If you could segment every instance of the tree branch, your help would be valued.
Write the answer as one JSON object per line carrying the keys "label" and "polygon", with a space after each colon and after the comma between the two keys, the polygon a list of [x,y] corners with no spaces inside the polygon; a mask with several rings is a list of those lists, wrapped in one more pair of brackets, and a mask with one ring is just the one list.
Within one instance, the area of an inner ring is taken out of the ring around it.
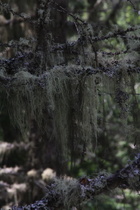
{"label": "tree branch", "polygon": [[49,186],[47,186],[46,190],[46,194],[42,200],[38,201],[37,201],[33,204],[27,206],[19,207],[13,207],[12,210],[42,209],[43,210],[49,209],[53,210],[58,209],[68,209],[74,207],[72,206],[79,207],[82,203],[84,201],[88,201],[86,200],[92,199],[96,196],[116,188],[136,190],[140,190],[140,182],[139,184],[140,176],[140,153],[134,158],[136,159],[122,169],[118,171],[111,175],[108,175],[105,173],[100,174],[98,177],[90,179],[86,177],[79,180],[66,179],[58,180],[57,180]]}

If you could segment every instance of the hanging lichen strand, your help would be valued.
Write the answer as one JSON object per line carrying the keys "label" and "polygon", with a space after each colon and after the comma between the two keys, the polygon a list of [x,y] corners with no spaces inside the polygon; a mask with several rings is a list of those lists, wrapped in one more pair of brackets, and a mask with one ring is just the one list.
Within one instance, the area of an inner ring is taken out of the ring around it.
{"label": "hanging lichen strand", "polygon": [[95,83],[95,75],[83,76],[76,74],[77,70],[82,73],[83,69],[79,66],[74,65],[70,65],[66,67],[56,66],[48,72],[45,73],[40,76],[35,76],[25,71],[21,71],[15,75],[15,79],[12,83],[10,90],[7,95],[8,103],[8,108],[11,118],[20,129],[23,134],[29,129],[29,122],[33,119],[35,119],[41,132],[42,133],[47,132],[47,124],[42,128],[42,122],[46,120],[46,115],[44,112],[50,113],[53,121],[53,131],[52,135],[55,136],[56,144],[60,144],[64,155],[68,155],[68,148],[74,151],[78,149],[79,152],[82,152],[83,146],[91,144],[95,138],[97,130],[96,128],[97,118],[96,114],[97,106],[97,93]]}

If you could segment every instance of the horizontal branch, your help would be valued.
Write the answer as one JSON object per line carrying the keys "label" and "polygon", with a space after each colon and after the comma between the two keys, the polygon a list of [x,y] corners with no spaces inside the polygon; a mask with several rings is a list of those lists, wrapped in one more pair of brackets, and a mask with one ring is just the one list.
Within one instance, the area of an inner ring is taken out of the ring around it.
{"label": "horizontal branch", "polygon": [[[112,38],[118,38],[119,36],[123,38],[125,38],[123,37],[127,35],[126,34],[130,32],[134,32],[140,29],[140,27],[130,27],[125,30],[121,30],[119,29],[113,32],[109,32],[107,35],[99,36],[94,36],[90,37],[91,42],[94,44],[97,42],[111,39]],[[70,50],[72,51],[76,47],[87,41],[86,37],[82,34],[77,40],[70,43],[60,44],[53,47],[54,52],[56,50],[61,50],[65,50],[63,51],[68,50],[66,51]]]}
{"label": "horizontal branch", "polygon": [[[2,72],[1,71],[0,78],[0,87],[8,88],[12,88],[16,86],[18,87],[28,85],[32,85],[32,81],[34,83],[34,87],[37,86],[44,88],[47,80],[50,74],[51,74],[51,70],[53,70],[53,74],[55,77],[55,72],[53,68],[48,72],[45,72],[37,76],[28,72],[29,71],[23,71],[22,70],[18,72],[18,68],[16,71],[16,65],[12,63],[14,62],[11,59],[11,68],[10,65],[10,63],[6,61],[5,64],[3,61],[3,65],[4,67],[7,63],[7,66],[9,65],[9,67],[6,67],[8,69],[12,68],[15,67],[14,72],[15,70],[15,74],[13,75],[6,74]],[[84,77],[88,77],[88,76],[97,74],[100,75],[105,75],[110,78],[114,78],[118,76],[120,72],[121,69],[117,65],[115,70],[115,66],[95,68],[88,66],[82,67],[78,65],[73,65],[70,72],[70,67],[64,66],[63,65],[59,67],[64,71],[59,72],[62,76],[62,73],[64,77],[68,78],[80,76],[81,78]],[[139,74],[140,72],[140,67],[128,67],[126,71],[128,74],[129,75],[136,73],[134,74]],[[25,77],[24,79],[24,73],[27,73],[29,77]],[[58,73],[56,69],[56,74],[58,77]],[[26,62],[27,67],[27,70],[28,70],[28,64]],[[19,80],[19,76],[20,74],[20,78]],[[22,78],[21,80],[21,76],[22,74]],[[0,66],[2,64],[1,62]]]}
{"label": "horizontal branch", "polygon": [[49,209],[68,209],[73,207],[73,206],[77,207],[82,204],[83,201],[89,201],[87,200],[92,199],[96,196],[111,190],[113,190],[116,188],[136,190],[140,190],[140,182],[139,184],[140,176],[140,154],[139,154],[134,158],[136,159],[122,169],[111,175],[108,175],[104,173],[100,174],[97,178],[90,179],[86,177],[79,180],[74,180],[70,179],[68,180],[64,179],[60,180],[54,180],[56,181],[46,188],[46,193],[45,197],[41,200],[37,201],[33,204],[27,206],[19,207],[13,207],[12,210],[21,210],[40,209],[44,210]]}
{"label": "horizontal branch", "polygon": [[[14,16],[16,16],[20,18],[24,21],[26,21],[32,23],[31,17],[26,15],[27,14],[19,13],[17,12],[12,9],[9,4],[4,3],[0,2],[0,7],[4,10],[10,13]],[[7,20],[7,22],[5,22],[5,26],[6,25],[11,23],[11,20]],[[19,21],[15,20],[12,22],[16,21],[16,22],[20,21],[23,22],[21,20],[17,20]]]}

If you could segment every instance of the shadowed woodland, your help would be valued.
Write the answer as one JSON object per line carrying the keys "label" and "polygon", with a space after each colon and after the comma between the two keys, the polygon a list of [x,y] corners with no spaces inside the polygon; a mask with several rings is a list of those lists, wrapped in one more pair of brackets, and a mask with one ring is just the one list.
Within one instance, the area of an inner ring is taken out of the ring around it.
{"label": "shadowed woodland", "polygon": [[0,2],[1,11],[0,16],[0,208],[5,210],[36,209],[52,210],[59,209],[78,210],[82,209],[93,210],[99,209],[122,210],[138,210],[140,206],[139,202],[140,180],[140,153],[139,149],[140,127],[140,77],[140,56],[140,4],[138,0],[112,0],[76,0],[43,0],[29,1],[5,0]]}

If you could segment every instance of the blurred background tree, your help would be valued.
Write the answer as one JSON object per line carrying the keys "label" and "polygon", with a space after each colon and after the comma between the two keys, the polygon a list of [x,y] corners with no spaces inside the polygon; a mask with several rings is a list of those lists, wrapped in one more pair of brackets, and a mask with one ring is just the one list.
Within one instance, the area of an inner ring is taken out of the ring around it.
{"label": "blurred background tree", "polygon": [[[0,208],[8,209],[11,205],[22,205],[30,203],[42,198],[44,194],[42,185],[49,182],[50,177],[65,175],[74,177],[89,176],[96,176],[99,172],[110,173],[123,167],[139,150],[139,138],[140,134],[139,127],[140,123],[139,117],[140,107],[139,105],[140,83],[138,74],[126,75],[126,71],[119,72],[118,77],[112,79],[112,72],[107,71],[110,75],[110,79],[106,78],[106,75],[101,76],[98,74],[95,78],[96,91],[98,96],[97,119],[97,134],[93,133],[93,141],[91,145],[84,145],[80,139],[77,147],[74,143],[68,145],[70,149],[68,157],[64,160],[63,151],[63,145],[56,143],[56,136],[52,135],[54,131],[54,122],[50,113],[44,108],[42,111],[45,118],[40,122],[33,117],[27,120],[28,126],[24,135],[18,124],[14,123],[11,119],[11,110],[6,105],[12,96],[6,97],[1,91],[0,136],[0,164],[1,170],[0,172],[1,186]],[[37,76],[42,72],[35,72],[36,67],[41,65],[41,69],[46,69],[46,62],[48,67],[52,69],[55,65],[62,66],[67,65],[73,61],[82,65],[80,58],[73,50],[71,57],[67,51],[52,54],[47,52],[51,44],[59,48],[59,44],[64,44],[70,41],[76,41],[81,33],[83,25],[79,26],[71,14],[75,14],[83,20],[91,24],[89,29],[95,38],[98,37],[110,36],[117,31],[124,31],[131,26],[139,26],[140,17],[139,14],[140,5],[139,1],[125,1],[115,0],[111,1],[89,0],[76,0],[78,1],[57,0],[50,11],[49,15],[51,22],[49,25],[44,23],[34,24],[39,15],[37,12],[41,1],[19,1],[14,0],[6,1],[2,3],[8,3],[12,9],[12,11],[1,6],[0,25],[0,32],[1,46],[0,50],[1,64],[3,59],[10,61],[10,68],[9,77],[16,74],[16,57],[21,56],[21,64],[17,60],[17,65],[21,66],[26,62],[22,60],[23,52],[23,47],[19,46],[18,41],[24,38],[31,40],[32,44],[37,52],[33,58],[27,57],[27,59],[34,60],[34,66],[28,66],[28,72]],[[95,42],[92,46],[86,45],[87,49],[92,48],[93,56],[88,64],[98,69],[104,67],[109,69],[114,67],[114,72],[119,64],[129,67],[139,67],[139,48],[140,43],[139,30],[134,30],[127,35],[123,32],[120,36],[118,35]],[[98,209],[140,209],[138,194],[127,190],[119,190],[106,195],[100,196],[93,202],[86,203],[83,209],[89,209],[93,210]],[[75,128],[77,125],[72,122],[70,122],[71,130],[75,130],[69,134],[69,140],[75,138],[76,133]],[[69,116],[75,115],[74,111],[70,109]],[[30,49],[25,47],[24,51],[30,53]],[[40,59],[40,48],[44,53]],[[57,138],[61,138],[61,133],[57,133]],[[53,56],[56,63],[50,62]],[[23,106],[22,113],[26,112]],[[48,44],[48,39],[53,41]],[[24,101],[28,100],[25,96]],[[13,67],[11,64],[13,58]],[[40,130],[42,126],[44,130]],[[46,30],[48,33],[46,37]]]}

